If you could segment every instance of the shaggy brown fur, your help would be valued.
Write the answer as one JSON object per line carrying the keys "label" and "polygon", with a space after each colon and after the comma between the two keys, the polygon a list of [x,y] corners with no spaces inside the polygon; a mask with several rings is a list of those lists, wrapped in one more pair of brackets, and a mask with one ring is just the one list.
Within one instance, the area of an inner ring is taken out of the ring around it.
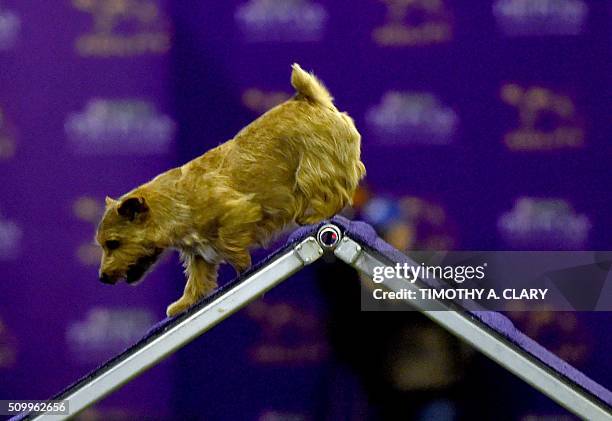
{"label": "shaggy brown fur", "polygon": [[180,167],[167,171],[116,200],[107,198],[105,214],[99,226],[96,239],[103,249],[99,278],[104,282],[113,284],[124,277],[129,284],[138,281],[166,248],[179,249],[186,271],[187,283],[182,297],[167,308],[167,315],[175,315],[186,309],[216,287],[217,268],[224,261],[230,264],[240,273],[252,264],[248,248],[262,243],[291,223],[311,224],[332,216],[350,202],[358,183],[365,173],[365,168],[360,159],[360,136],[350,116],[337,110],[328,91],[315,77],[294,64],[291,82],[297,93],[293,98],[268,111],[243,129],[233,138]]}

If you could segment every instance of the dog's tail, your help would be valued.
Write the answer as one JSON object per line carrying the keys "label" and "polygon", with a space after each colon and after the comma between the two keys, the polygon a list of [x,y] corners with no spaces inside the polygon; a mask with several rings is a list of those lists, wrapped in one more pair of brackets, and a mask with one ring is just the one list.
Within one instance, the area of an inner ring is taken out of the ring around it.
{"label": "dog's tail", "polygon": [[291,84],[296,90],[299,96],[317,104],[329,107],[333,107],[333,98],[320,80],[317,79],[314,75],[303,70],[298,63],[294,63],[292,66]]}

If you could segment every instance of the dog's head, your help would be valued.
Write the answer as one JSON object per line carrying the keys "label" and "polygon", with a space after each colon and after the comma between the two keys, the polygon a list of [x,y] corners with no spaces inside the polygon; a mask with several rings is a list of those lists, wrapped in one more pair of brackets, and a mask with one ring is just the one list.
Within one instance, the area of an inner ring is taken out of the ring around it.
{"label": "dog's head", "polygon": [[96,240],[103,250],[99,274],[101,282],[114,284],[123,279],[132,285],[140,280],[156,261],[164,249],[157,238],[156,228],[152,221],[151,211],[144,195],[137,193],[132,193],[119,200],[106,199],[106,209],[97,231]]}

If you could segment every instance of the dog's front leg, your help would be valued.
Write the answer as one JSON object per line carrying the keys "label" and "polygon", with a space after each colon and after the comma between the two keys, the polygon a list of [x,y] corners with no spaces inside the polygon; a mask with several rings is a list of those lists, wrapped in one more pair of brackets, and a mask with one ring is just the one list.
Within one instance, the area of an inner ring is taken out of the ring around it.
{"label": "dog's front leg", "polygon": [[209,292],[217,288],[217,278],[218,264],[208,262],[199,255],[187,254],[182,256],[185,266],[187,277],[187,281],[183,295],[180,299],[168,306],[167,311],[167,316],[173,316],[180,313],[194,304]]}

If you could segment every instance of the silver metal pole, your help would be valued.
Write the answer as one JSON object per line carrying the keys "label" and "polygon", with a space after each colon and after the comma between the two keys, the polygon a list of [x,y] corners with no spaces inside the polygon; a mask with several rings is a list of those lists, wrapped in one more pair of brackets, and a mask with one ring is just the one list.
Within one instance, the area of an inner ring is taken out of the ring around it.
{"label": "silver metal pole", "polygon": [[86,382],[61,399],[68,401],[70,414],[61,416],[44,413],[38,414],[32,419],[39,420],[63,420],[71,417],[121,386],[208,330],[305,266],[315,261],[322,256],[323,250],[314,237],[309,237],[260,269],[243,281],[169,329],[150,342],[95,374]]}
{"label": "silver metal pole", "polygon": [[[333,250],[336,256],[369,277],[373,276],[374,267],[387,265],[384,261],[349,237],[342,238],[340,228],[329,223],[319,230],[316,237],[309,237],[229,290],[135,351],[100,371],[62,398],[69,401],[70,415],[64,416],[41,414],[35,415],[35,420],[65,420],[110,393],[223,320],[306,265],[315,261],[322,256],[324,249]],[[432,320],[466,341],[489,357],[575,414],[588,420],[612,420],[611,411],[536,360],[527,353],[502,338],[464,312],[450,310],[442,303],[427,303],[409,302]],[[385,284],[389,289],[397,291],[402,289],[415,290],[420,286],[399,278],[387,279]],[[437,310],[431,310],[432,305],[439,306]]]}

